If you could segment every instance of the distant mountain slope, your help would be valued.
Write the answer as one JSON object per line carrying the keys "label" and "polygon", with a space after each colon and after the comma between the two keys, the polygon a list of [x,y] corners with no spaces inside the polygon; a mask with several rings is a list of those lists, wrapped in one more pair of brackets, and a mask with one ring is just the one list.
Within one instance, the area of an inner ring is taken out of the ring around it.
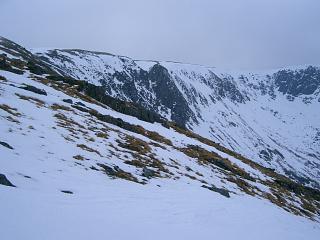
{"label": "distant mountain slope", "polygon": [[279,173],[283,173],[303,183],[319,188],[320,178],[320,114],[319,110],[320,100],[320,67],[311,66],[254,73],[228,73],[212,68],[196,65],[168,62],[138,61],[125,57],[108,54],[78,50],[60,50],[56,49],[36,53],[41,59],[63,75],[85,80],[96,85],[104,87],[107,94],[125,100],[139,103],[149,109],[192,130],[242,154],[265,166],[273,168]]}

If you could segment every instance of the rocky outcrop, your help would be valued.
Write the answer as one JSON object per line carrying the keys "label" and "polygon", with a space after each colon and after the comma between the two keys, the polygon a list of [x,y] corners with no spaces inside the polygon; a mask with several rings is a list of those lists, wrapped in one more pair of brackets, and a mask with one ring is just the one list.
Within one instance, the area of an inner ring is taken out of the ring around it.
{"label": "rocky outcrop", "polygon": [[0,184],[5,186],[14,187],[16,186],[12,184],[7,178],[4,174],[0,174]]}

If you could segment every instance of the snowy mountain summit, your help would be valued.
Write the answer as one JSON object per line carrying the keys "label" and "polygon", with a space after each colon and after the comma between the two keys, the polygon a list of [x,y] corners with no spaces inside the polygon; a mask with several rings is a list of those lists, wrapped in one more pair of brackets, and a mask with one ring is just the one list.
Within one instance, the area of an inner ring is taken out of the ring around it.
{"label": "snowy mountain summit", "polygon": [[1,236],[5,239],[132,239],[211,239],[215,237],[227,239],[317,239],[320,233],[320,116],[319,112],[320,96],[320,68],[311,66],[253,73],[230,73],[203,66],[179,63],[137,60],[105,53],[80,50],[54,50],[30,51],[7,39],[0,37],[0,206],[2,217],[0,222]]}

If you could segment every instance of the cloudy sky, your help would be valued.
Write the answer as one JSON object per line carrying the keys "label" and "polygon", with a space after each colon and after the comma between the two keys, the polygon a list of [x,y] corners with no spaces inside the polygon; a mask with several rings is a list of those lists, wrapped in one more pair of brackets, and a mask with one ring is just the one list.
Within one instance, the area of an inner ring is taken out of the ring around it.
{"label": "cloudy sky", "polygon": [[320,0],[314,0],[0,0],[0,35],[11,39],[29,48],[47,47],[66,48],[78,48],[103,51],[132,57],[138,59],[168,60],[195,63],[231,69],[260,69],[275,68],[285,66],[309,64],[320,64]]}

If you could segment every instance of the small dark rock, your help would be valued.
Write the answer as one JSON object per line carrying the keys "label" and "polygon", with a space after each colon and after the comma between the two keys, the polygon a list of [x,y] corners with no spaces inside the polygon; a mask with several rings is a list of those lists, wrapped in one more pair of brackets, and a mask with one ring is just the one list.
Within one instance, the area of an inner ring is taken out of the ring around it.
{"label": "small dark rock", "polygon": [[90,169],[97,171],[98,171],[100,170],[95,167],[95,166],[91,166]]}
{"label": "small dark rock", "polygon": [[229,125],[233,127],[237,127],[237,125],[233,122],[229,122]]}
{"label": "small dark rock", "polygon": [[33,92],[37,94],[44,95],[46,96],[47,94],[45,90],[37,88],[33,86],[29,85],[24,85],[26,86],[20,87],[20,88],[25,90]]}
{"label": "small dark rock", "polygon": [[75,102],[75,104],[81,106],[86,107],[86,105],[81,102]]}
{"label": "small dark rock", "polygon": [[63,102],[70,103],[68,104],[73,104],[73,103],[72,99],[63,99]]}
{"label": "small dark rock", "polygon": [[225,197],[230,198],[230,195],[228,190],[222,188],[218,188],[213,185],[211,186],[202,185],[202,187],[218,193]]}
{"label": "small dark rock", "polygon": [[104,169],[102,170],[109,176],[113,178],[120,178],[126,180],[131,181],[142,184],[142,182],[139,182],[137,178],[135,177],[130,173],[123,170],[117,166],[110,167],[104,164],[96,164],[100,167]]}
{"label": "small dark rock", "polygon": [[153,178],[151,177],[155,176],[155,174],[156,172],[152,170],[145,167],[144,166],[142,176],[146,177],[147,178]]}
{"label": "small dark rock", "polygon": [[13,187],[14,187],[16,186],[12,184],[7,178],[4,174],[0,174],[0,184],[3,185]]}
{"label": "small dark rock", "polygon": [[13,147],[8,144],[8,143],[0,141],[0,145],[1,145],[12,150],[13,150]]}
{"label": "small dark rock", "polygon": [[106,174],[111,175],[115,175],[116,172],[115,169],[112,168],[104,164],[98,164],[98,166],[102,167]]}
{"label": "small dark rock", "polygon": [[188,166],[185,167],[187,171],[194,171]]}
{"label": "small dark rock", "polygon": [[160,124],[162,125],[162,126],[168,129],[170,128],[170,126],[168,122],[166,121]]}
{"label": "small dark rock", "polygon": [[113,167],[116,172],[121,171],[120,167],[119,166],[115,166]]}
{"label": "small dark rock", "polygon": [[68,194],[73,194],[73,192],[68,190],[61,190],[61,192]]}

